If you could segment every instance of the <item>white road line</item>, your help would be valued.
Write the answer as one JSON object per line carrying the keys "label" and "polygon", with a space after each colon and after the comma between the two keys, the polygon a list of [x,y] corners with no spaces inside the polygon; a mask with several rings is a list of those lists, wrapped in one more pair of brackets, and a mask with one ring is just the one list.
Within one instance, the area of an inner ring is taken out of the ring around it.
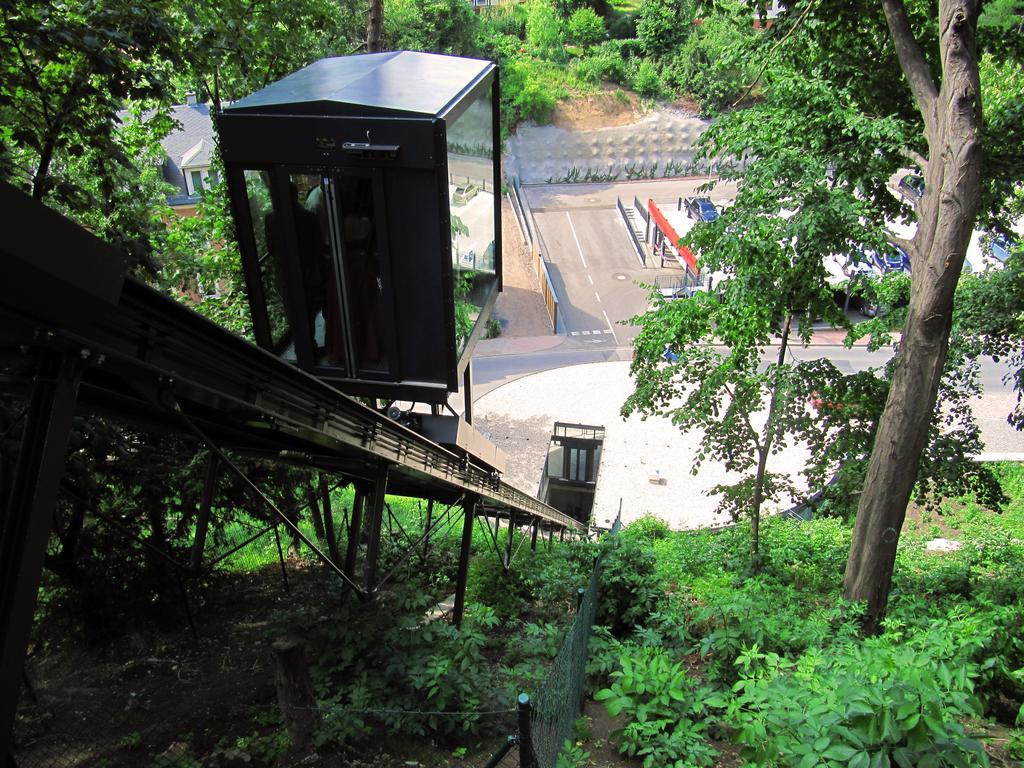
{"label": "white road line", "polygon": [[591,335],[591,331],[589,330],[585,330],[581,332],[583,336],[584,335]]}
{"label": "white road line", "polygon": [[588,269],[584,256],[582,248],[579,241],[571,219],[570,213],[566,210],[566,215],[569,222],[570,228],[578,249],[581,261],[585,269]]}
{"label": "white road line", "polygon": [[595,297],[596,297],[598,302],[600,303],[601,302],[601,298],[597,292],[595,290]]}
{"label": "white road line", "polygon": [[574,331],[569,334],[573,336],[578,336],[580,332]]}
{"label": "white road line", "polygon": [[594,282],[592,278],[588,272],[587,276],[588,280],[592,286],[593,284],[594,286]]}
{"label": "white road line", "polygon": [[619,341],[612,325],[606,311],[602,310],[604,316],[609,329],[615,341],[616,345],[618,345]]}

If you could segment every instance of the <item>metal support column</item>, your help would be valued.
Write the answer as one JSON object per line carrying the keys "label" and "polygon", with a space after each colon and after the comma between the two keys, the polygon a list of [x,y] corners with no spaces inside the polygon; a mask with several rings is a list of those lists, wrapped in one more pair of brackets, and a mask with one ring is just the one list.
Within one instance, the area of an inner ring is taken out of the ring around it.
{"label": "metal support column", "polygon": [[512,558],[513,539],[515,528],[515,522],[514,513],[509,509],[508,524],[508,530],[506,540],[506,549],[504,561],[504,566],[506,570],[510,567]]}
{"label": "metal support column", "polygon": [[460,552],[460,557],[457,575],[456,588],[453,615],[454,622],[457,627],[461,627],[464,612],[465,596],[472,539],[474,517],[477,500],[476,495],[469,495],[463,500],[464,521]]}
{"label": "metal support column", "polygon": [[81,372],[81,362],[55,350],[42,350],[30,400],[19,454],[4,517],[0,524],[0,705],[0,760],[13,765],[13,726],[23,675],[24,664],[45,554],[61,477],[64,471],[67,444],[72,424]]}
{"label": "metal support column", "polygon": [[201,494],[200,507],[197,519],[196,530],[190,557],[190,571],[197,574],[201,571],[206,538],[208,529],[213,497],[215,492],[218,470],[218,458],[212,451],[208,453],[207,464],[207,469]]}
{"label": "metal support column", "polygon": [[351,582],[356,583],[355,569],[362,523],[362,515],[365,497],[365,486],[361,483],[356,483],[355,486],[353,502],[347,534],[347,541],[344,573]]}
{"label": "metal support column", "polygon": [[430,539],[429,534],[431,528],[434,500],[428,498],[424,528],[423,553],[423,558],[428,557]]}
{"label": "metal support column", "polygon": [[468,361],[463,376],[464,402],[464,419],[468,425],[473,423],[473,415],[472,410],[473,406],[472,385],[472,361]]}
{"label": "metal support column", "polygon": [[531,550],[536,552],[536,547],[538,535],[539,524],[540,522],[538,518],[534,518],[532,525],[531,540]]}
{"label": "metal support column", "polygon": [[381,463],[378,468],[369,512],[367,549],[364,567],[364,591],[371,596],[376,587],[377,571],[381,530],[387,487],[389,466],[385,463]]}

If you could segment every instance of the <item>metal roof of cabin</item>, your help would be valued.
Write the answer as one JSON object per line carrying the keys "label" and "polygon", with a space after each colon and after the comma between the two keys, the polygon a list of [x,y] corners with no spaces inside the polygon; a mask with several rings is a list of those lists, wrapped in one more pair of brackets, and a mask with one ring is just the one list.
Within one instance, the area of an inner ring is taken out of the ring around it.
{"label": "metal roof of cabin", "polygon": [[399,51],[328,58],[320,60],[225,108],[225,112],[246,112],[270,114],[366,115],[411,115],[435,116],[444,112],[446,107],[495,65],[488,61],[420,52]]}

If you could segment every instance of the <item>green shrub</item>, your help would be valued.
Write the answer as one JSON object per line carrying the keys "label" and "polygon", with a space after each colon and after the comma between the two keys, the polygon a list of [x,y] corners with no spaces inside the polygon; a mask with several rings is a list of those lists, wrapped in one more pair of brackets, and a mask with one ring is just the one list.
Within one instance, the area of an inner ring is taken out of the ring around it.
{"label": "green shrub", "polygon": [[980,715],[980,707],[972,691],[978,670],[971,665],[954,667],[936,660],[915,648],[895,645],[888,639],[841,643],[826,650],[814,648],[793,664],[772,653],[762,652],[757,645],[747,648],[735,661],[741,677],[730,693],[718,693],[707,699],[708,706],[723,709],[725,721],[736,728],[736,740],[743,745],[744,757],[762,766],[790,766],[802,768],[821,765],[863,768],[879,765],[918,766],[986,766],[988,762],[981,744],[969,737],[960,721]]}
{"label": "green shrub", "polygon": [[643,542],[650,543],[656,540],[666,538],[670,532],[669,524],[651,513],[647,513],[627,525],[623,531],[623,535],[634,537]]}
{"label": "green shrub", "polygon": [[690,680],[682,663],[673,661],[663,649],[638,648],[622,654],[619,659],[619,669],[612,672],[610,686],[595,693],[595,700],[604,702],[611,717],[627,716],[629,722],[621,731],[619,748],[622,753],[642,759],[644,768],[660,768],[664,766],[710,766],[717,752],[706,742],[703,700],[707,694]]}
{"label": "green shrub", "polygon": [[636,22],[634,13],[614,11],[607,17],[608,31],[609,37],[615,40],[623,40],[635,38],[636,32]]}
{"label": "green shrub", "polygon": [[604,22],[590,7],[583,7],[574,11],[568,21],[566,29],[566,36],[569,41],[584,47],[592,46],[606,38],[606,32]]}
{"label": "green shrub", "polygon": [[621,535],[606,539],[604,558],[602,564],[600,599],[597,615],[597,623],[608,626],[615,635],[621,637],[638,625],[643,625],[657,609],[664,594],[664,585],[655,573],[655,556],[644,543],[628,536]]}
{"label": "green shrub", "polygon": [[661,78],[655,65],[648,59],[644,59],[639,62],[632,75],[631,82],[632,89],[641,95],[653,98],[659,96],[662,92],[663,88]]}

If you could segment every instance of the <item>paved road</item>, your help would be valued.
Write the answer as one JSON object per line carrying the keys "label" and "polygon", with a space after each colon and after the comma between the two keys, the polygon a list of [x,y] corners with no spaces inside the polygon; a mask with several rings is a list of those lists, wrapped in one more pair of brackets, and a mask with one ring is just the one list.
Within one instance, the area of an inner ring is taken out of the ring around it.
{"label": "paved road", "polygon": [[[680,274],[678,269],[643,268],[615,205],[616,197],[631,202],[634,196],[666,203],[674,199],[694,194],[705,179],[694,178],[598,184],[542,185],[523,187],[550,258],[550,270],[560,301],[563,338],[501,340],[481,343],[472,367],[477,397],[511,380],[530,373],[588,363],[631,359],[632,342],[640,329],[622,324],[648,307],[647,292],[640,284],[652,284],[657,274]],[[1017,399],[1011,387],[1003,382],[1006,365],[983,361],[980,371],[985,394],[973,403],[988,452],[1024,454],[1024,436],[1007,425],[1005,419]],[[809,348],[790,347],[792,359],[829,358],[845,373],[883,366],[891,354],[889,348],[872,353],[861,347],[847,348],[838,343],[833,346],[818,344]],[[734,186],[720,183],[709,196],[718,201],[734,196]],[[765,361],[776,356],[768,349]]]}

